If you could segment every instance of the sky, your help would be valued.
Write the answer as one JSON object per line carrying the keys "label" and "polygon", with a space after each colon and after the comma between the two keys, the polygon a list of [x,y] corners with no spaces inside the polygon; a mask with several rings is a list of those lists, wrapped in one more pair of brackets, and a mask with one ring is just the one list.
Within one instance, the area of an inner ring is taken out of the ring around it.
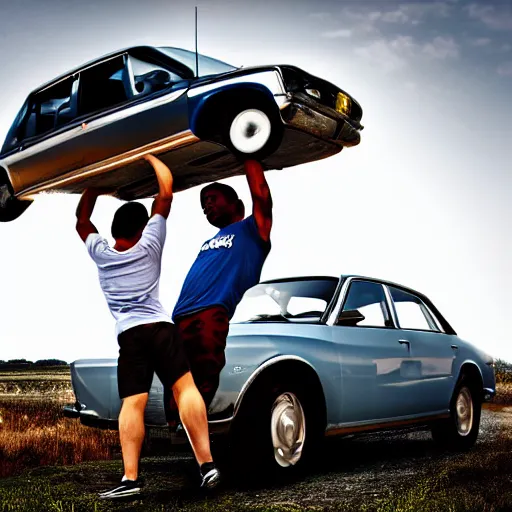
{"label": "sky", "polygon": [[[426,293],[462,337],[491,354],[512,361],[511,313],[512,193],[512,1],[487,0],[483,2],[456,0],[405,2],[391,0],[241,1],[133,1],[23,0],[0,4],[0,140],[4,136],[29,91],[69,69],[109,52],[138,44],[167,45],[194,50],[194,5],[198,6],[198,51],[237,66],[289,63],[334,83],[354,96],[363,108],[361,143],[325,160],[266,173],[274,201],[273,247],[262,271],[262,280],[289,276],[357,274],[391,280]],[[96,268],[75,231],[75,210],[80,197],[54,194],[38,197],[20,219],[1,226],[0,360],[58,358],[69,362],[81,358],[118,357],[113,321],[100,288]],[[203,242],[215,234],[200,210],[199,187],[176,194],[169,220],[160,286],[161,303],[171,313],[187,272]],[[114,198],[100,197],[91,219],[109,242],[111,219],[120,202]],[[245,176],[225,180],[235,187],[250,212],[250,198]]]}

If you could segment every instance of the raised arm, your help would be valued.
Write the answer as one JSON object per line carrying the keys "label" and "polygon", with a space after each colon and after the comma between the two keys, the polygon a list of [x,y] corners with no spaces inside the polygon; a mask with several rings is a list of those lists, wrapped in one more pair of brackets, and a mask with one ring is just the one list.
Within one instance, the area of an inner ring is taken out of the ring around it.
{"label": "raised arm", "polygon": [[102,189],[94,188],[88,188],[83,193],[77,207],[76,214],[77,220],[76,229],[81,239],[85,242],[89,234],[98,232],[96,228],[90,219],[98,196],[106,192]]}
{"label": "raised arm", "polygon": [[151,215],[159,214],[167,219],[170,212],[173,196],[173,177],[170,170],[162,161],[150,154],[144,156],[143,158],[151,164],[155,172],[159,185],[159,192],[153,202]]}
{"label": "raised arm", "polygon": [[254,160],[247,160],[244,164],[253,204],[253,213],[261,238],[265,241],[269,241],[272,224],[272,209],[273,205],[270,190],[265,177],[263,168],[259,162]]}

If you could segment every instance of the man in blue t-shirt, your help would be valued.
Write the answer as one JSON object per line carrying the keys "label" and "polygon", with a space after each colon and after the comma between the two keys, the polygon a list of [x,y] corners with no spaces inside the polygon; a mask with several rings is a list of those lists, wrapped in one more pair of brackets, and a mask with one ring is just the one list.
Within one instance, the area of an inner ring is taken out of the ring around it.
{"label": "man in blue t-shirt", "polygon": [[[259,283],[262,268],[271,248],[270,235],[272,224],[272,199],[262,166],[257,161],[247,160],[244,165],[253,203],[252,214],[244,219],[244,206],[233,187],[215,182],[203,188],[200,195],[202,207],[209,223],[220,229],[215,236],[202,244],[199,253],[186,278],[172,316],[183,341],[194,380],[208,408],[218,388],[220,373],[225,364],[225,349],[230,321],[241,298],[248,289]],[[175,411],[175,405],[171,399],[171,406]]]}

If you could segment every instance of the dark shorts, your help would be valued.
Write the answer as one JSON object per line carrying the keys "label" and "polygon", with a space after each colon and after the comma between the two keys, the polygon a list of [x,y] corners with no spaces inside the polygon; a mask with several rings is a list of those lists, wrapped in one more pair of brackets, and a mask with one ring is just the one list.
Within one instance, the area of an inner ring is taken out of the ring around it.
{"label": "dark shorts", "polygon": [[163,384],[164,388],[170,390],[176,381],[190,369],[188,363],[181,339],[177,334],[175,325],[169,322],[157,322],[133,327],[121,333],[118,337],[118,342],[120,346],[117,371],[119,395],[121,399],[141,393],[146,393],[150,391],[153,378],[155,373]]}
{"label": "dark shorts", "polygon": [[[195,383],[205,402],[207,409],[211,403],[216,393],[219,383],[219,376],[225,364],[225,350],[229,327],[229,320],[227,311],[221,307],[213,307],[176,319],[176,326],[183,343],[185,351]],[[166,396],[165,401],[169,406],[168,416],[177,417],[177,407],[171,393]]]}

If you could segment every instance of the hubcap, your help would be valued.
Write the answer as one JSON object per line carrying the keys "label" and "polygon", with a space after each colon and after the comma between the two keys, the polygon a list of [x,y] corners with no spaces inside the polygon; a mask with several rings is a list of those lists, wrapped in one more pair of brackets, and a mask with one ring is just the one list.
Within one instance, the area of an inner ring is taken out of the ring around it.
{"label": "hubcap", "polygon": [[254,109],[248,109],[238,114],[233,121],[230,128],[230,138],[231,142],[236,149],[243,153],[253,153],[263,148],[270,136],[271,130],[271,124],[269,119],[264,112]]}
{"label": "hubcap", "polygon": [[457,427],[458,433],[462,436],[468,435],[471,430],[473,423],[473,404],[470,391],[467,387],[463,387],[458,394],[456,402],[456,411]]}
{"label": "hubcap", "polygon": [[283,393],[275,401],[272,408],[271,421],[271,433],[275,459],[280,466],[285,467],[296,464],[300,460],[305,439],[306,432],[305,417],[303,409],[297,397],[292,393]]}

